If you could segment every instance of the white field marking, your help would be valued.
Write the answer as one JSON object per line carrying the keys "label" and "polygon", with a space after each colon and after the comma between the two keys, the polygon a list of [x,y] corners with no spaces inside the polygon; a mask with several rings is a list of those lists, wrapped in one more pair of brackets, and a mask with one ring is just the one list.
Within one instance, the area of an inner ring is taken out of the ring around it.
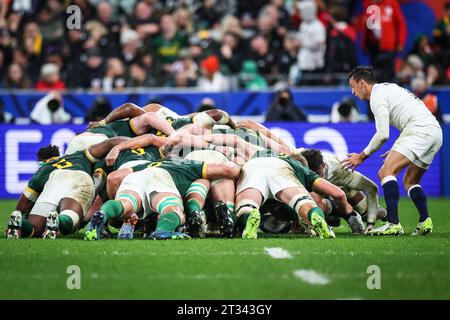
{"label": "white field marking", "polygon": [[302,280],[307,283],[314,285],[325,285],[330,283],[330,280],[326,277],[325,276],[318,273],[313,270],[309,270],[301,269],[300,270],[296,270],[294,271],[294,275]]}
{"label": "white field marking", "polygon": [[264,248],[264,249],[268,255],[275,259],[291,259],[293,258],[291,254],[286,250],[282,248],[278,247],[272,247],[270,248]]}

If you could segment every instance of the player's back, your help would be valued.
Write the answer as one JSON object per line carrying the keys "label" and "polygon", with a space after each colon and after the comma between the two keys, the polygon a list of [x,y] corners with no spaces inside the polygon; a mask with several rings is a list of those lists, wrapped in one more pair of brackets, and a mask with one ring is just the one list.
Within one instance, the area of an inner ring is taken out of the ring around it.
{"label": "player's back", "polygon": [[393,83],[380,83],[373,86],[370,102],[371,108],[375,115],[377,114],[377,109],[387,106],[389,114],[389,120],[391,125],[395,126],[398,130],[403,131],[407,126],[412,124],[417,125],[439,125],[435,118],[421,100],[408,90]]}

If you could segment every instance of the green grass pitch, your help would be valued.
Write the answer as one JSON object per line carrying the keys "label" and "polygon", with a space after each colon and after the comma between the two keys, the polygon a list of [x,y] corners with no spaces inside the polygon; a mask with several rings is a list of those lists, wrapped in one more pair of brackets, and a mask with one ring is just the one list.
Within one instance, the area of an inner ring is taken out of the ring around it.
{"label": "green grass pitch", "polygon": [[[418,216],[412,202],[403,198],[400,203],[400,218],[406,234],[400,237],[374,237],[352,236],[346,224],[336,230],[337,239],[324,240],[290,236],[266,238],[263,234],[258,240],[224,239],[209,239],[182,241],[104,240],[95,242],[86,242],[79,239],[62,238],[55,241],[38,239],[0,240],[0,299],[269,299],[450,299],[450,199],[429,199],[429,205],[435,228],[433,233],[425,237],[409,237],[417,222]],[[81,272],[81,290],[69,290],[66,285],[69,276],[66,272],[69,265],[77,265]],[[381,289],[367,289],[368,278],[372,275],[366,271],[370,265],[379,265],[381,278]],[[296,276],[297,270],[312,270],[323,277],[327,283],[313,284]],[[0,201],[0,223],[2,227],[6,225],[9,214],[15,206],[15,201]],[[292,258],[276,259],[267,254],[266,248],[284,248]]]}

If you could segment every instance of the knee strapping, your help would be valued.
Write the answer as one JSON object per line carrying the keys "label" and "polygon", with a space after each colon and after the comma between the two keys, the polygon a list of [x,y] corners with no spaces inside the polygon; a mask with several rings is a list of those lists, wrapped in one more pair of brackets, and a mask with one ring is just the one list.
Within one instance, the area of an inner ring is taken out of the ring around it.
{"label": "knee strapping", "polygon": [[367,199],[365,196],[363,199],[353,206],[354,210],[361,214],[364,214],[367,210]]}
{"label": "knee strapping", "polygon": [[308,195],[297,195],[292,198],[289,202],[289,206],[293,209],[294,209],[297,214],[298,214],[300,207],[305,204],[309,203],[316,204],[314,200],[312,199],[311,195],[307,194]]}
{"label": "knee strapping", "polygon": [[249,213],[254,209],[256,209],[259,207],[258,203],[252,200],[246,199],[242,200],[237,204],[237,215],[238,217],[242,215],[242,214]]}
{"label": "knee strapping", "polygon": [[180,208],[183,209],[183,203],[181,199],[177,197],[173,196],[167,196],[158,202],[156,209],[159,214],[163,214],[168,207],[170,207],[175,206]]}
{"label": "knee strapping", "polygon": [[134,212],[136,213],[138,210],[138,201],[134,195],[128,194],[120,194],[116,196],[116,200],[126,200],[130,202],[132,204]]}
{"label": "knee strapping", "polygon": [[207,187],[205,186],[201,183],[192,183],[190,187],[188,189],[186,195],[186,197],[188,197],[192,194],[197,194],[201,196],[204,200],[206,198],[208,191]]}

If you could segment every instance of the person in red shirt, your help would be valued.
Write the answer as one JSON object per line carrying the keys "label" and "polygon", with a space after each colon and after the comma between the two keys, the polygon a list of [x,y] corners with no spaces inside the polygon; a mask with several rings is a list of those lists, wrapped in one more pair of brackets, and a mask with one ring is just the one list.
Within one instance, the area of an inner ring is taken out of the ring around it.
{"label": "person in red shirt", "polygon": [[362,48],[369,53],[372,65],[375,69],[378,82],[392,82],[395,78],[395,60],[397,52],[402,51],[405,45],[407,37],[407,25],[399,4],[397,0],[364,0],[364,12],[361,19],[362,25],[360,26],[362,31]]}
{"label": "person in red shirt", "polygon": [[36,89],[41,91],[58,90],[64,90],[66,87],[64,83],[60,78],[60,73],[58,65],[51,63],[47,63],[42,66],[41,71],[41,77],[37,82],[35,86]]}

